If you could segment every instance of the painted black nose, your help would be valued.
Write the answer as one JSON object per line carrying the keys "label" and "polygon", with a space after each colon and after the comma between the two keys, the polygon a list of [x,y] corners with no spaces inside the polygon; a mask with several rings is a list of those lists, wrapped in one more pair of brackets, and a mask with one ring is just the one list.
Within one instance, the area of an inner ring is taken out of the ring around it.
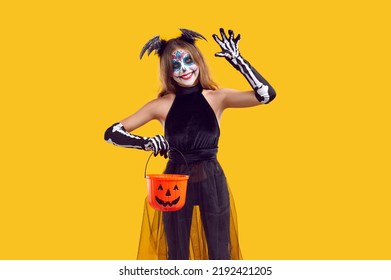
{"label": "painted black nose", "polygon": [[170,190],[168,189],[165,195],[167,196],[171,196]]}

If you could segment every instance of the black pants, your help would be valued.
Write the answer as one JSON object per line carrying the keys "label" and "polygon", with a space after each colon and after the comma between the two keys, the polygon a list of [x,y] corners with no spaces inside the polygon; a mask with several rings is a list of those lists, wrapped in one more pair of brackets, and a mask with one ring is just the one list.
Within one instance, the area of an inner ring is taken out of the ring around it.
{"label": "black pants", "polygon": [[199,205],[203,225],[208,247],[208,253],[209,259],[214,259],[219,260],[226,259],[230,259],[229,241],[230,233],[230,209],[228,188],[226,182],[225,177],[222,173],[221,179],[219,175],[213,181],[193,183],[188,185],[186,201],[185,205],[181,210],[173,212],[163,212],[163,218],[164,228],[166,235],[168,246],[168,259],[175,260],[181,259],[185,260],[189,259],[190,231],[191,227],[193,210],[195,205]]}

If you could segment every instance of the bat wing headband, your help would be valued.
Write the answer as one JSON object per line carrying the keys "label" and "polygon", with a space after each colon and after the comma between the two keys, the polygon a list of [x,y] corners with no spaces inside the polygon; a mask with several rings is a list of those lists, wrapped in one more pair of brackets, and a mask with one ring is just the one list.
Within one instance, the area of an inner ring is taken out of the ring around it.
{"label": "bat wing headband", "polygon": [[[158,54],[159,58],[162,55],[167,44],[167,40],[161,40],[159,34],[151,39],[145,44],[140,53],[140,58],[141,60],[143,56],[146,51],[148,51],[148,56],[150,55],[152,51],[155,51],[155,54]],[[181,36],[177,37],[177,39],[180,39],[187,42],[191,44],[194,44],[196,39],[202,39],[206,40],[206,38],[200,34],[196,32],[186,29],[180,29],[181,33],[182,32]]]}

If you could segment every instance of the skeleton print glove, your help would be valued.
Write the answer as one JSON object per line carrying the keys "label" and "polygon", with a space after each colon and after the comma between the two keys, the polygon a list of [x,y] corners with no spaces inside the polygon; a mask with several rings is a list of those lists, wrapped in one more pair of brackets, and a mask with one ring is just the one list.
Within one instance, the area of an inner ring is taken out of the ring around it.
{"label": "skeleton print glove", "polygon": [[105,141],[114,145],[127,148],[132,148],[141,149],[147,151],[153,151],[155,157],[159,154],[167,159],[167,154],[169,149],[169,145],[167,141],[163,136],[159,135],[152,137],[143,137],[132,134],[126,131],[121,123],[116,123],[109,127],[106,131],[104,137]]}
{"label": "skeleton print glove", "polygon": [[154,154],[154,156],[157,156],[159,154],[165,158],[167,158],[168,155],[167,154],[169,150],[169,145],[167,141],[164,137],[160,135],[156,135],[156,136],[148,138],[147,139],[148,142],[146,146],[146,150],[152,150]]}
{"label": "skeleton print glove", "polygon": [[215,54],[215,56],[221,57],[225,57],[235,68],[243,74],[254,90],[256,94],[255,95],[260,102],[264,104],[271,102],[275,98],[276,94],[274,90],[270,84],[251,66],[249,62],[242,58],[239,52],[238,45],[240,38],[240,34],[235,38],[232,30],[228,30],[229,37],[227,37],[223,28],[220,28],[221,40],[215,33],[213,36],[214,40],[221,46],[222,51]]}

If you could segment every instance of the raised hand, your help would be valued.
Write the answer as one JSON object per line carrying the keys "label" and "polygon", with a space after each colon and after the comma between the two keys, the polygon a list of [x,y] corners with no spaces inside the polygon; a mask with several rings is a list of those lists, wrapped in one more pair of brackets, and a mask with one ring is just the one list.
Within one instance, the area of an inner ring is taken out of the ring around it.
{"label": "raised hand", "polygon": [[222,51],[215,54],[215,56],[224,57],[245,77],[250,84],[254,91],[255,95],[259,102],[265,104],[271,102],[275,98],[276,94],[274,90],[271,86],[262,76],[262,75],[253,68],[247,60],[243,59],[239,51],[238,44],[240,38],[240,34],[235,37],[232,30],[228,30],[228,37],[223,28],[220,28],[221,39],[215,33],[213,35],[214,40],[218,43],[222,50]]}
{"label": "raised hand", "polygon": [[240,54],[238,46],[238,43],[240,39],[240,34],[235,37],[237,38],[234,37],[234,33],[232,30],[228,30],[228,34],[229,36],[227,37],[223,28],[220,28],[221,39],[215,34],[213,34],[213,36],[214,40],[218,43],[222,50],[222,51],[215,54],[215,56],[221,57],[225,57],[235,68],[238,68],[240,63],[237,59],[240,59]]}

